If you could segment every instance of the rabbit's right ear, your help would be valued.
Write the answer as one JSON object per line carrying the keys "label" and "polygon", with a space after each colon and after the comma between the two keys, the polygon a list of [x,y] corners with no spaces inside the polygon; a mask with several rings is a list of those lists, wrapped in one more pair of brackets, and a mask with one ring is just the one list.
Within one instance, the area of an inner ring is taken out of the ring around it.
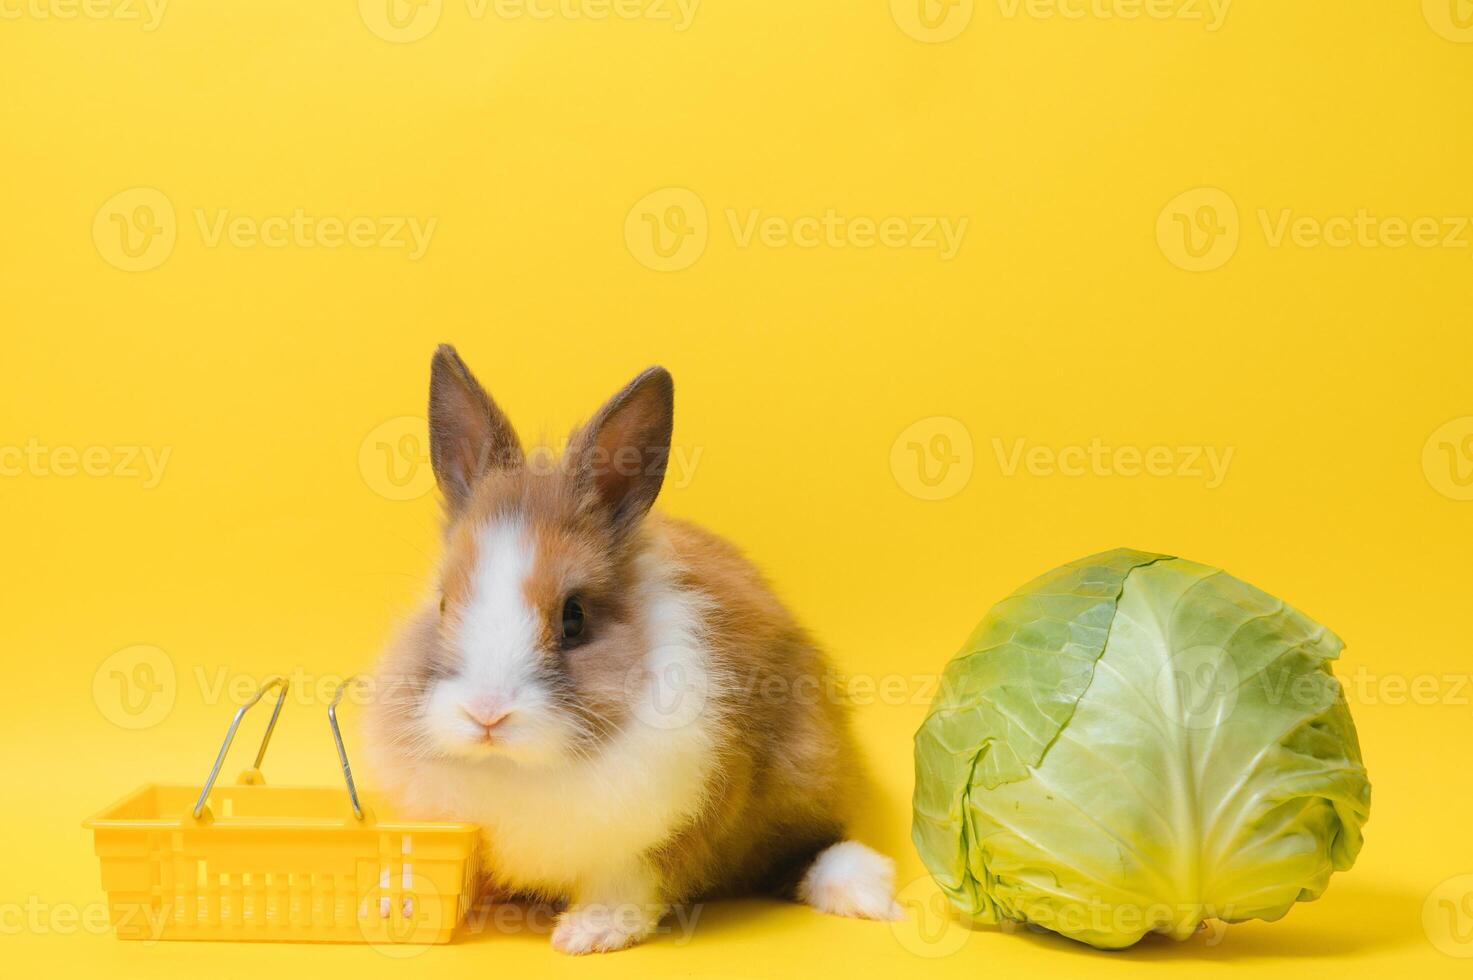
{"label": "rabbit's right ear", "polygon": [[505,415],[471,373],[452,346],[443,344],[438,347],[432,360],[429,405],[430,454],[433,470],[451,516],[457,515],[469,500],[478,479],[492,470],[514,468],[524,463],[524,455],[516,433]]}

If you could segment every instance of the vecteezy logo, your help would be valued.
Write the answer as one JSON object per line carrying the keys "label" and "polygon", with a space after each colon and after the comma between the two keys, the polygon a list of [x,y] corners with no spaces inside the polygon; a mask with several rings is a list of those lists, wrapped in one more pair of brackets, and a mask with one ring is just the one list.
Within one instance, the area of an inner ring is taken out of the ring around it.
{"label": "vecteezy logo", "polygon": [[421,498],[432,489],[435,481],[428,451],[427,422],[423,417],[401,416],[384,422],[369,432],[360,445],[358,459],[360,474],[370,489],[389,500],[404,501]]}
{"label": "vecteezy logo", "polygon": [[664,645],[651,652],[649,658],[626,672],[624,684],[626,697],[634,705],[633,714],[638,721],[656,731],[671,731],[685,728],[697,722],[705,713],[711,695],[708,678],[691,649],[678,645]]}
{"label": "vecteezy logo", "polygon": [[899,891],[895,900],[904,912],[903,917],[890,923],[892,934],[898,943],[909,952],[923,958],[941,958],[958,952],[971,938],[972,932],[958,921],[948,899],[931,878],[927,876],[912,881]]}
{"label": "vecteezy logo", "polygon": [[104,260],[118,269],[131,272],[150,270],[162,264],[172,253],[177,237],[177,223],[173,206],[168,197],[156,189],[147,187],[136,187],[119,192],[103,204],[95,214],[92,229],[94,245]]}
{"label": "vecteezy logo", "polygon": [[1473,0],[1423,0],[1423,12],[1428,23],[1439,36],[1457,43],[1473,43]]}
{"label": "vecteezy logo", "polygon": [[921,500],[942,500],[955,496],[965,488],[971,477],[974,465],[974,453],[971,435],[965,425],[955,418],[936,416],[918,421],[905,429],[892,444],[890,458],[892,475],[902,490]]}
{"label": "vecteezy logo", "polygon": [[1236,252],[1240,236],[1240,222],[1236,204],[1227,193],[1217,188],[1202,187],[1189,190],[1177,196],[1164,207],[1158,216],[1156,231],[1158,246],[1165,257],[1175,265],[1187,271],[1202,272],[1214,270],[1226,264]]}
{"label": "vecteezy logo", "polygon": [[1473,874],[1463,874],[1443,881],[1426,898],[1422,912],[1422,921],[1424,932],[1430,942],[1438,951],[1455,958],[1473,958]]}
{"label": "vecteezy logo", "polygon": [[405,959],[422,955],[435,940],[445,923],[446,901],[432,876],[415,867],[411,835],[401,838],[401,850],[398,863],[385,863],[380,866],[377,887],[360,893],[357,920],[361,936],[378,952],[393,959]]}
{"label": "vecteezy logo", "polygon": [[701,257],[706,247],[709,229],[706,208],[701,198],[692,191],[677,187],[668,187],[653,192],[640,199],[627,213],[624,230],[626,246],[635,259],[652,270],[664,272],[677,271],[690,267]]}
{"label": "vecteezy logo", "polygon": [[371,32],[382,39],[393,43],[408,43],[422,39],[436,28],[442,12],[443,0],[358,0],[360,17]]}
{"label": "vecteezy logo", "polygon": [[1462,501],[1473,500],[1473,416],[1451,420],[1435,430],[1424,445],[1422,457],[1423,470],[1428,481],[1436,491],[1450,499]]}
{"label": "vecteezy logo", "polygon": [[105,718],[122,728],[133,730],[149,728],[163,721],[172,710],[177,696],[177,676],[172,659],[160,648],[148,645],[136,645],[117,651],[104,660],[95,671],[92,686],[93,701]]}
{"label": "vecteezy logo", "polygon": [[968,27],[974,12],[974,0],[890,0],[892,16],[901,30],[916,40],[929,43],[939,43],[951,40],[961,34]]}
{"label": "vecteezy logo", "polygon": [[1239,676],[1234,662],[1223,648],[1209,645],[1198,645],[1174,652],[1156,676],[1156,697],[1165,714],[1184,728],[1198,730],[1214,728],[1228,719],[1236,706],[1239,688]]}

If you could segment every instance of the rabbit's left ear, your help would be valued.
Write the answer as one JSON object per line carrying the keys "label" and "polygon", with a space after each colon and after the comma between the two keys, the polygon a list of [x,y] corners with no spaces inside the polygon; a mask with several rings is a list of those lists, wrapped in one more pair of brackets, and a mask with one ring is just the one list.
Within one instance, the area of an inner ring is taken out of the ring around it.
{"label": "rabbit's left ear", "polygon": [[653,505],[662,485],[669,458],[673,423],[673,378],[663,367],[650,367],[609,400],[574,441],[572,461],[582,478],[590,483],[607,512],[616,532],[625,532],[636,526]]}
{"label": "rabbit's left ear", "polygon": [[507,469],[520,466],[524,460],[522,448],[511,423],[471,373],[452,346],[442,344],[436,351],[432,361],[429,407],[430,452],[433,470],[443,494],[447,510],[453,518],[471,498],[478,479],[494,469]]}

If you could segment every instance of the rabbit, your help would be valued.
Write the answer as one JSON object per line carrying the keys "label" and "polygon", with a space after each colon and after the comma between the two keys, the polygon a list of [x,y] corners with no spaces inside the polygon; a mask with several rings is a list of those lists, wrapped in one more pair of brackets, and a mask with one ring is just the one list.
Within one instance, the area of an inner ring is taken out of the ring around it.
{"label": "rabbit", "polygon": [[673,378],[659,366],[642,372],[571,437],[564,454],[525,453],[508,419],[449,345],[441,345],[432,359],[429,409],[430,459],[447,516],[437,590],[381,658],[364,732],[376,773],[396,806],[411,818],[468,821],[481,826],[489,886],[499,895],[532,895],[559,904],[551,944],[569,955],[618,950],[648,938],[672,907],[715,896],[781,892],[831,914],[884,920],[898,917],[891,860],[845,835],[865,788],[859,756],[827,661],[757,571],[732,544],[694,524],[652,512],[671,450]]}

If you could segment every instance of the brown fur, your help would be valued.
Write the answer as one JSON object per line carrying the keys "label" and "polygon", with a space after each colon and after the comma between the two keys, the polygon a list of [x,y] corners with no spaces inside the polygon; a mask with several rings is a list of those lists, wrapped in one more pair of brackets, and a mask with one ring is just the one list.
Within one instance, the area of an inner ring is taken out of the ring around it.
{"label": "brown fur", "polygon": [[789,892],[803,866],[822,848],[841,839],[861,787],[858,758],[850,736],[845,705],[824,686],[833,676],[824,658],[752,564],[732,544],[689,522],[657,517],[683,566],[686,585],[718,599],[709,621],[714,658],[732,669],[739,701],[729,716],[720,769],[711,779],[709,808],[701,819],[672,838],[655,856],[674,894],[689,896],[773,889]]}

